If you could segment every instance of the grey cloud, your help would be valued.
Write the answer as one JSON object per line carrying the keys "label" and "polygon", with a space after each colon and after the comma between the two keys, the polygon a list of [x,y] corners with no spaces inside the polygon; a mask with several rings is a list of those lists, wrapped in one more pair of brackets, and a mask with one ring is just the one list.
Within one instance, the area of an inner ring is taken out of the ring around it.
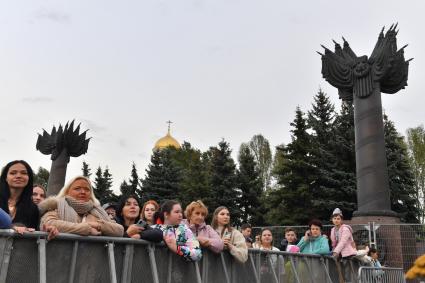
{"label": "grey cloud", "polygon": [[[97,133],[106,131],[106,128],[99,124],[91,120],[83,119],[81,120],[82,128],[84,128],[90,130]],[[78,124],[80,122],[78,121],[74,121]]]}
{"label": "grey cloud", "polygon": [[25,97],[21,100],[24,102],[27,103],[49,103],[54,101],[53,98],[49,97],[41,96],[38,96],[34,97]]}
{"label": "grey cloud", "polygon": [[145,153],[138,153],[137,156],[141,159],[146,159],[150,157]]}
{"label": "grey cloud", "polygon": [[128,146],[127,141],[124,139],[119,139],[118,143],[119,145],[120,146],[124,148]]}
{"label": "grey cloud", "polygon": [[37,20],[47,20],[59,23],[66,23],[70,21],[70,15],[60,11],[56,11],[49,9],[45,8],[41,8],[35,12],[33,18]]}

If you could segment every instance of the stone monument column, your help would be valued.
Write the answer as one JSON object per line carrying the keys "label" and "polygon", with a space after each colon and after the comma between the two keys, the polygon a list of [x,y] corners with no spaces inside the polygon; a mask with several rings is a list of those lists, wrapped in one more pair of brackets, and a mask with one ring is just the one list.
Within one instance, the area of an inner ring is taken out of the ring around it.
{"label": "stone monument column", "polygon": [[[349,103],[354,103],[356,168],[357,199],[358,209],[354,212],[351,224],[365,224],[372,221],[382,224],[396,224],[400,222],[396,213],[391,210],[390,193],[385,146],[381,96],[381,92],[393,94],[407,86],[409,60],[404,59],[404,50],[405,46],[397,50],[396,36],[398,32],[395,25],[390,27],[384,35],[384,28],[380,33],[374,49],[370,57],[364,56],[357,57],[351,49],[347,41],[343,38],[343,49],[336,41],[334,52],[323,46],[325,50],[324,54],[320,53],[322,61],[322,75],[333,86],[337,88],[340,98]],[[402,232],[400,226],[395,225],[388,228],[380,229],[377,236],[386,243],[378,249],[386,248],[389,255],[385,261],[393,266],[402,267],[403,259],[410,254],[403,254],[406,243],[415,245],[415,239],[401,239]]]}
{"label": "stone monument column", "polygon": [[381,96],[381,92],[390,93],[395,93],[404,88],[407,84],[409,60],[404,60],[404,47],[397,50],[396,36],[398,32],[395,24],[384,34],[383,28],[370,58],[363,56],[358,57],[352,50],[347,42],[343,37],[343,49],[336,41],[334,52],[323,46],[325,53],[320,53],[322,60],[322,75],[333,86],[337,88],[340,98],[345,101],[354,104],[356,165],[357,195],[358,210],[354,212],[354,216],[384,216],[397,217],[396,213],[391,210],[390,195],[384,137]]}

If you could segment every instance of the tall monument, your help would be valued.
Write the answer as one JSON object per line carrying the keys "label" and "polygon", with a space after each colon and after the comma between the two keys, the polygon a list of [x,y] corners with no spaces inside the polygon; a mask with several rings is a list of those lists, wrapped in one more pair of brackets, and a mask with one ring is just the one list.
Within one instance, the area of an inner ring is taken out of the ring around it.
{"label": "tall monument", "polygon": [[336,41],[334,52],[323,46],[325,50],[324,54],[320,53],[322,61],[322,75],[330,84],[338,89],[339,97],[344,101],[354,104],[357,193],[358,210],[354,213],[354,217],[369,216],[398,216],[391,209],[389,183],[385,148],[381,96],[381,92],[393,94],[407,86],[409,60],[404,59],[404,49],[407,45],[397,50],[396,36],[398,32],[397,25],[390,27],[384,35],[384,27],[379,35],[378,40],[370,57],[364,56],[358,57],[352,50],[347,42],[343,37],[343,48]]}
{"label": "tall monument", "polygon": [[38,135],[36,147],[37,150],[46,155],[51,155],[52,163],[48,182],[47,191],[48,196],[57,194],[64,185],[65,181],[67,166],[70,160],[70,157],[77,157],[87,152],[89,141],[91,139],[86,139],[86,131],[80,134],[80,124],[74,131],[74,120],[69,124],[67,123],[64,128],[60,124],[58,130],[54,126],[50,134],[43,130],[43,135]]}

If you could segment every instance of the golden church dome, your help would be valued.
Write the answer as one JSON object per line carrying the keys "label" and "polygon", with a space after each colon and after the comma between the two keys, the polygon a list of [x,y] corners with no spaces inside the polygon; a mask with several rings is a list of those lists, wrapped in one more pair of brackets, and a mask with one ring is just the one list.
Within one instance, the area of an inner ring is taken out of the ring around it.
{"label": "golden church dome", "polygon": [[170,127],[171,121],[168,121],[168,130],[167,135],[161,138],[155,143],[154,150],[160,150],[164,148],[171,147],[173,147],[177,149],[180,149],[181,147],[177,140],[171,136],[170,131]]}

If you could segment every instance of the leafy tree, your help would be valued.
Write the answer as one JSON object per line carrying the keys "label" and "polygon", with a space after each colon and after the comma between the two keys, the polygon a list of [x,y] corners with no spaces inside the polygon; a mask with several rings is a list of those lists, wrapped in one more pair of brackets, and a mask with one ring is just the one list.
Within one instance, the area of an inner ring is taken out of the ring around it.
{"label": "leafy tree", "polygon": [[252,225],[260,225],[264,224],[263,216],[261,213],[261,203],[263,183],[260,176],[258,168],[253,155],[249,146],[243,143],[240,147],[238,159],[239,163],[239,167],[237,171],[237,186],[240,192],[239,207],[241,211],[241,218],[242,222],[247,223],[249,222]]}
{"label": "leafy tree", "polygon": [[90,178],[91,174],[92,176],[91,169],[89,167],[89,165],[84,161],[83,160],[82,172],[83,176],[88,177],[86,178]]}
{"label": "leafy tree", "polygon": [[403,137],[397,132],[393,122],[388,119],[387,115],[384,115],[384,129],[387,161],[389,180],[391,205],[391,209],[399,214],[402,221],[410,223],[416,223],[419,221],[418,217],[419,211],[416,205],[414,181],[414,177],[409,160],[406,144]]}
{"label": "leafy tree", "polygon": [[258,169],[262,183],[263,190],[265,190],[270,186],[270,182],[271,172],[273,160],[269,142],[266,138],[260,134],[256,134],[258,135],[254,135],[248,144],[254,156]]}
{"label": "leafy tree", "polygon": [[267,217],[267,221],[275,225],[287,225],[304,224],[313,216],[310,186],[312,180],[310,176],[313,169],[310,163],[309,154],[311,151],[311,138],[307,130],[308,128],[304,114],[299,107],[297,107],[294,121],[290,125],[292,126],[291,133],[291,142],[285,146],[277,147],[276,158],[279,162],[275,162],[273,173],[277,180],[277,187],[268,192],[266,205],[268,209]]}
{"label": "leafy tree", "polygon": [[236,176],[235,172],[236,166],[234,161],[231,156],[231,150],[228,143],[223,140],[215,147],[210,147],[207,154],[204,156],[209,163],[208,166],[208,174],[209,186],[211,187],[211,191],[207,200],[206,199],[207,204],[211,211],[213,211],[219,206],[225,206],[228,208],[231,215],[231,219],[234,224],[238,224],[240,221],[240,211],[236,201],[239,196],[236,186]]}
{"label": "leafy tree", "polygon": [[37,173],[35,174],[33,179],[34,184],[38,184],[43,186],[44,188],[48,188],[47,187],[49,176],[49,171],[46,169],[40,166],[38,169]]}
{"label": "leafy tree", "polygon": [[182,178],[182,173],[180,168],[172,157],[173,154],[176,149],[169,147],[161,150],[154,151],[151,157],[151,162],[146,170],[146,177],[142,182],[142,192],[143,190],[142,200],[145,201],[152,199],[158,202],[169,199],[178,199],[179,195],[179,184]]}
{"label": "leafy tree", "polygon": [[425,208],[424,204],[425,194],[425,130],[423,125],[413,128],[409,128],[407,131],[407,135],[408,151],[410,158],[411,163],[414,176],[414,184],[415,192],[416,206],[419,210],[419,217],[422,224],[425,220]]}

